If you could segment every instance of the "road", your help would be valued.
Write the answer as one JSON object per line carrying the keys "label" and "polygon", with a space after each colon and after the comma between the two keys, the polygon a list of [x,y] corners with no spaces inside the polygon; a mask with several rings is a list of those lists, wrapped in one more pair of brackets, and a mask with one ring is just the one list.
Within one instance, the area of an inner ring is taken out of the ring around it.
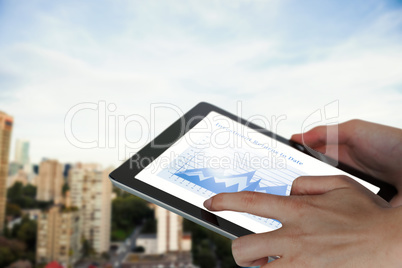
{"label": "road", "polygon": [[[125,258],[126,254],[136,247],[136,240],[140,233],[143,227],[142,225],[136,227],[130,235],[122,242],[121,242],[119,247],[117,251],[109,251],[110,259],[107,263],[111,263],[112,264],[114,268],[119,267],[124,258]],[[73,266],[76,268],[88,268],[93,262],[97,262],[97,260],[93,259],[92,261],[90,257],[80,261],[76,264]]]}
{"label": "road", "polygon": [[136,240],[138,237],[141,231],[143,226],[141,225],[136,227],[130,235],[125,240],[117,250],[116,252],[110,252],[111,257],[109,261],[113,266],[114,267],[119,267],[128,252],[131,252],[136,246]]}

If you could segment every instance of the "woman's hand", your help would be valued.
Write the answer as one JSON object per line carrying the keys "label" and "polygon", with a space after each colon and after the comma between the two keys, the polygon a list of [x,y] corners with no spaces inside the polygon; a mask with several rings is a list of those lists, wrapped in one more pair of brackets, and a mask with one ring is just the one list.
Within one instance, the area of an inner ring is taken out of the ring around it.
{"label": "woman's hand", "polygon": [[[282,223],[282,227],[277,230],[265,233],[248,235],[234,240],[232,246],[233,257],[240,266],[285,267],[400,267],[402,263],[402,207],[393,208],[384,200],[347,176],[333,176],[319,177],[299,177],[294,181],[290,196],[280,196],[254,192],[223,193],[215,195],[203,203],[206,208],[213,211],[227,210],[245,212],[264,217],[277,219]],[[280,259],[267,263],[267,256],[280,256]]]}
{"label": "woman's hand", "polygon": [[391,202],[391,205],[396,206],[402,205],[402,130],[386,126],[359,120],[353,120],[334,126],[322,126],[314,128],[306,133],[293,135],[291,139],[297,142],[308,146],[315,150],[327,155],[366,173],[374,177],[394,185],[397,189],[398,193]]}

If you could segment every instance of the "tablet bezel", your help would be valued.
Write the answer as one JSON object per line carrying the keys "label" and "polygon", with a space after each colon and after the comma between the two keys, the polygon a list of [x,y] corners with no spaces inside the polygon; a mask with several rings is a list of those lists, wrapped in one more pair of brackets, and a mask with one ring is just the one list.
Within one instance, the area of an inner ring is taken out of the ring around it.
{"label": "tablet bezel", "polygon": [[[253,233],[253,232],[234,223],[224,219],[179,198],[163,191],[135,178],[135,176],[171,146],[212,111],[216,112],[251,128],[278,141],[290,146],[308,155],[366,181],[380,188],[378,195],[388,201],[397,193],[396,189],[391,185],[372,177],[346,165],[338,162],[317,152],[308,149],[302,145],[286,139],[259,126],[215,106],[205,102],[201,102],[189,111],[165,130],[136,154],[126,161],[118,168],[112,172],[109,176],[114,185],[124,190],[176,213],[186,218],[204,226],[231,239]],[[140,161],[142,166],[137,166]]]}

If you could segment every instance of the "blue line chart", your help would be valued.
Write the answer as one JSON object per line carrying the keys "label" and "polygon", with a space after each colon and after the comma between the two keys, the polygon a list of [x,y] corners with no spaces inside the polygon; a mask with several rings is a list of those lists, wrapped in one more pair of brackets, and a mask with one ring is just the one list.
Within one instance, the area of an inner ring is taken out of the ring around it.
{"label": "blue line chart", "polygon": [[[261,183],[262,178],[256,179],[254,178],[256,171],[244,172],[246,173],[231,175],[225,175],[221,174],[215,170],[208,168],[198,168],[194,169],[187,169],[181,172],[173,174],[197,185],[214,193],[249,191],[253,191],[285,196],[288,186],[287,184],[271,186],[263,186]],[[270,178],[264,178],[267,182]]]}

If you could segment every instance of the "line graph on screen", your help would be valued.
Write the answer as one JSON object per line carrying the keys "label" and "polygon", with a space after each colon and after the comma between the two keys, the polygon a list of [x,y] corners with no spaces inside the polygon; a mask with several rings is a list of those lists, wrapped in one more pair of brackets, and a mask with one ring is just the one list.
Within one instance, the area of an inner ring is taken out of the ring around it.
{"label": "line graph on screen", "polygon": [[263,179],[258,179],[252,183],[251,181],[256,171],[233,175],[223,175],[218,173],[214,170],[209,168],[200,168],[198,169],[188,169],[182,172],[178,172],[173,175],[175,175],[206,189],[212,192],[217,193],[229,192],[250,191],[255,191],[272,194],[282,195],[286,195],[286,191],[288,186],[287,184],[276,186],[262,186],[261,181]]}
{"label": "line graph on screen", "polygon": [[[294,179],[305,174],[299,170],[289,166],[282,168],[272,168],[256,167],[245,163],[244,159],[248,156],[248,159],[253,158],[262,159],[267,156],[254,153],[250,155],[250,151],[246,151],[238,148],[227,148],[222,150],[211,148],[206,148],[202,149],[190,147],[180,154],[171,162],[169,166],[159,172],[158,176],[168,180],[206,198],[218,193],[225,192],[253,191],[279,195],[287,195],[290,193],[291,185]],[[213,159],[215,164],[211,164]]]}

